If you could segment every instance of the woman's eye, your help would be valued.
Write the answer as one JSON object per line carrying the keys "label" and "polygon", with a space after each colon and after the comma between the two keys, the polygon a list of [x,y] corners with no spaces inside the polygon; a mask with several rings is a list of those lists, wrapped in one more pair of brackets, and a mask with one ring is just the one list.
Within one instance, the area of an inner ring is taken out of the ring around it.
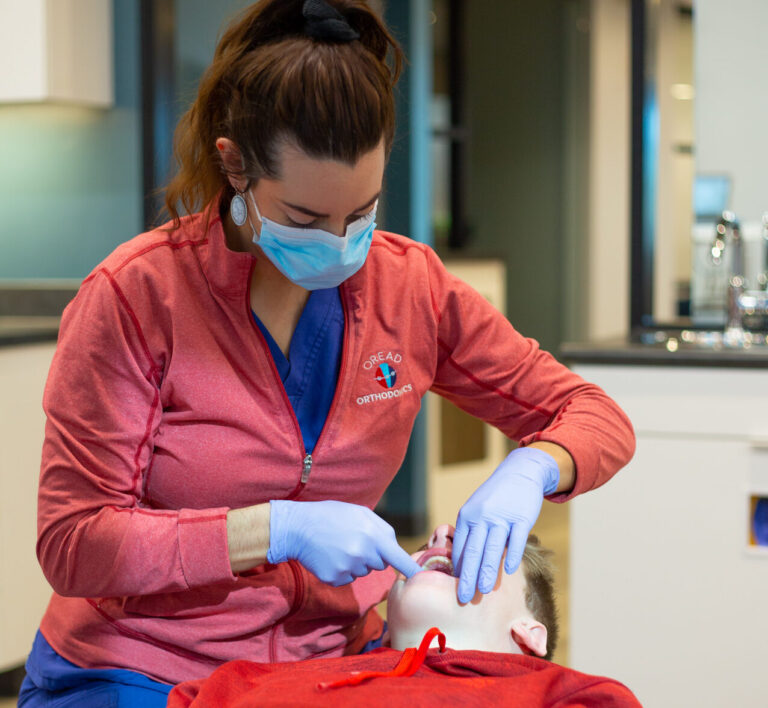
{"label": "woman's eye", "polygon": [[301,228],[311,228],[315,222],[314,221],[307,223],[303,223],[297,222],[292,219],[286,215],[286,218],[290,226]]}
{"label": "woman's eye", "polygon": [[[296,221],[292,219],[286,213],[285,217],[287,221],[289,226],[306,229],[313,228],[316,222],[315,220],[307,223],[301,223]],[[346,220],[346,224],[347,226],[361,219],[365,218],[369,214],[358,214],[348,217]]]}

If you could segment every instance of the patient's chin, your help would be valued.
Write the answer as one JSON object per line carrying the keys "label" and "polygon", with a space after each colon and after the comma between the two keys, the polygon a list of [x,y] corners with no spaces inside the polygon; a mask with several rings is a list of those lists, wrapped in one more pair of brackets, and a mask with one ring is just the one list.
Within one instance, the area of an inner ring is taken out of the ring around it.
{"label": "patient's chin", "polygon": [[433,626],[437,626],[443,630],[447,627],[449,622],[455,622],[457,610],[460,606],[457,599],[458,579],[447,574],[433,571],[422,571],[406,581],[398,580],[394,585],[388,598],[387,613],[388,621],[397,627],[403,629],[421,627],[428,629]]}

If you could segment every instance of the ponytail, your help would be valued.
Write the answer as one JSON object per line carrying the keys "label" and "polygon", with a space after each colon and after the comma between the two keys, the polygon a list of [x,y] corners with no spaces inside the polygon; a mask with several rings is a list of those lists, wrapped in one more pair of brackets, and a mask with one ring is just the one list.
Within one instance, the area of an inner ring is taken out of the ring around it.
{"label": "ponytail", "polygon": [[340,13],[358,39],[335,41],[308,35],[302,8],[304,0],[262,0],[248,7],[229,25],[217,46],[213,61],[201,79],[196,100],[179,121],[174,138],[174,154],[179,169],[165,190],[165,207],[178,229],[181,209],[191,214],[210,205],[223,188],[227,199],[234,195],[214,142],[221,136],[232,139],[243,155],[243,169],[236,174],[254,182],[261,177],[279,178],[279,147],[291,143],[316,159],[331,159],[352,164],[383,141],[387,156],[390,152],[395,130],[394,87],[402,69],[403,55],[399,45],[365,0],[325,0]]}

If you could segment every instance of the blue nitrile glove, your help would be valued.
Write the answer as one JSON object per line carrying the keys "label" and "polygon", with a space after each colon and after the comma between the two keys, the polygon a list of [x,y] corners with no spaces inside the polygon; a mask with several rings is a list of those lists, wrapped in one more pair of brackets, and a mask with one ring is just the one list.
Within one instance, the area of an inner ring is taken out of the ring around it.
{"label": "blue nitrile glove", "polygon": [[511,452],[494,472],[473,494],[459,511],[453,545],[452,555],[456,573],[459,577],[458,598],[461,603],[469,602],[474,596],[476,586],[483,594],[491,591],[495,585],[504,549],[509,541],[504,570],[511,574],[517,569],[521,561],[529,533],[539,515],[544,495],[555,492],[559,483],[559,468],[553,457],[542,450],[524,447]]}
{"label": "blue nitrile glove", "polygon": [[389,564],[409,578],[422,569],[397,542],[393,528],[367,507],[333,500],[314,502],[298,502],[274,499],[270,504],[270,545],[267,556],[268,563],[278,563],[294,559],[324,582],[336,586],[347,584],[357,577],[366,575],[372,570],[382,570]]}

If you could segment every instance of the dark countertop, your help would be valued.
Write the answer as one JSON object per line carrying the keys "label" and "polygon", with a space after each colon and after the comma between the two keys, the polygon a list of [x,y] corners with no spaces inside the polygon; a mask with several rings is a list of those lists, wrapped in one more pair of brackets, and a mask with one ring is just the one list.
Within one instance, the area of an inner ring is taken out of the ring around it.
{"label": "dark countertop", "polygon": [[53,342],[57,340],[62,312],[75,295],[81,282],[73,279],[65,280],[0,280],[0,347],[45,342]]}
{"label": "dark countertop", "polygon": [[768,368],[768,346],[764,345],[747,348],[720,348],[698,347],[681,343],[676,351],[670,351],[665,343],[653,344],[643,344],[620,339],[594,342],[566,343],[561,346],[561,358],[568,364],[652,365],[659,366]]}
{"label": "dark countertop", "polygon": [[[681,332],[672,328],[664,328],[660,342],[651,337],[650,344],[621,339],[591,342],[566,342],[561,348],[561,357],[566,363],[581,364],[639,365],[759,368],[768,368],[768,343],[750,348],[718,348],[714,346],[697,346],[681,340]],[[57,341],[61,313],[80,285],[79,281],[0,281],[0,347],[45,342]],[[670,351],[667,345],[667,335],[676,337],[678,345],[677,351]]]}
{"label": "dark countertop", "polygon": [[51,316],[0,316],[0,347],[43,342],[56,342],[58,335],[60,318]]}
{"label": "dark countertop", "polygon": [[[658,366],[768,368],[768,346],[753,347],[748,349],[718,349],[689,347],[683,344],[677,351],[669,351],[664,344],[648,345],[618,339],[595,342],[566,343],[561,346],[561,358],[569,364],[651,365]],[[57,341],[60,318],[51,316],[0,316],[0,347]]]}

